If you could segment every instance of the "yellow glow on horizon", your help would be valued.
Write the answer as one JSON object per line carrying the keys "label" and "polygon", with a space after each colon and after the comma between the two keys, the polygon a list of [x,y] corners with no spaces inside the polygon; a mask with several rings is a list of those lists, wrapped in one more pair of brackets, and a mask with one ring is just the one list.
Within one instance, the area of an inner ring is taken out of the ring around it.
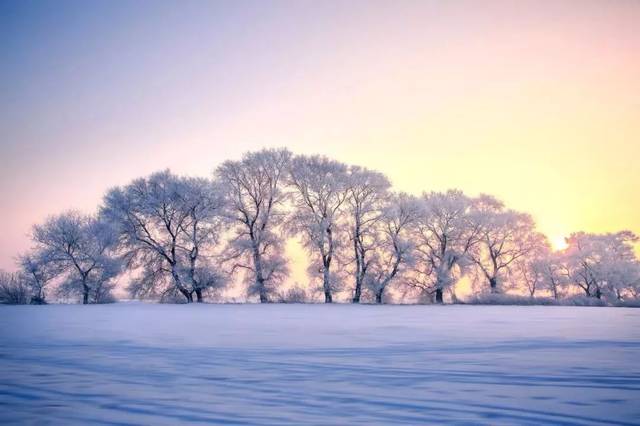
{"label": "yellow glow on horizon", "polygon": [[558,236],[551,238],[551,244],[554,251],[560,251],[565,249],[568,245],[564,236]]}

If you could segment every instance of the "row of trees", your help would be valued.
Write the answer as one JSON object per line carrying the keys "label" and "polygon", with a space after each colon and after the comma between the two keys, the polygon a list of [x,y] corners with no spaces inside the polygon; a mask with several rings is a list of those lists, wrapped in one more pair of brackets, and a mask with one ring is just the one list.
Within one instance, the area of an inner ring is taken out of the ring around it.
{"label": "row of trees", "polygon": [[527,292],[531,297],[543,292],[557,299],[579,292],[594,298],[626,299],[639,297],[640,265],[632,247],[638,238],[629,231],[600,235],[577,233],[568,237],[566,250],[554,252],[529,215],[509,209],[491,196],[470,197],[457,190],[426,193],[419,197],[393,191],[385,175],[357,166],[351,166],[320,156],[295,156],[285,149],[246,153],[241,160],[223,162],[209,179],[177,176],[166,170],[107,191],[96,216],[70,212],[52,217],[32,229],[33,250],[19,258],[20,272],[11,279],[31,289],[35,301],[45,301],[47,288],[53,283],[62,295],[79,295],[85,303],[107,301],[117,277],[126,277],[133,297],[171,299],[178,297],[187,302],[199,301],[242,277],[248,296],[266,302],[277,300],[289,272],[284,249],[286,240],[297,237],[311,257],[308,289],[319,288],[325,302],[333,302],[337,292],[350,294],[351,302],[372,301],[382,303],[391,288],[441,304],[459,281],[467,278],[477,292]]}

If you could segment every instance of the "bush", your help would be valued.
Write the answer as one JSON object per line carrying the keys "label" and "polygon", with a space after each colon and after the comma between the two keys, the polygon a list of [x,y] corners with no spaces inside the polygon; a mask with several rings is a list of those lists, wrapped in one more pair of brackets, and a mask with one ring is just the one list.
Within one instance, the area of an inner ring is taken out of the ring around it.
{"label": "bush", "polygon": [[47,304],[46,300],[42,297],[36,296],[32,296],[30,302],[28,302],[32,305],[43,305]]}
{"label": "bush", "polygon": [[310,300],[306,290],[300,287],[294,287],[286,291],[281,292],[277,295],[276,302],[279,303],[306,303]]}
{"label": "bush", "polygon": [[16,305],[29,303],[31,293],[29,288],[21,277],[16,274],[11,274],[0,271],[0,303],[5,304],[12,304]]}
{"label": "bush", "polygon": [[627,307],[640,308],[640,299],[630,299],[626,300],[619,300],[614,303],[614,306],[623,307]]}
{"label": "bush", "polygon": [[577,296],[573,296],[562,300],[562,305],[571,306],[594,306],[599,307],[607,305],[604,300],[592,297],[581,295]]}
{"label": "bush", "polygon": [[503,294],[488,293],[475,296],[465,301],[465,303],[475,305],[558,305],[559,303],[555,299],[544,297],[532,297],[517,295]]}

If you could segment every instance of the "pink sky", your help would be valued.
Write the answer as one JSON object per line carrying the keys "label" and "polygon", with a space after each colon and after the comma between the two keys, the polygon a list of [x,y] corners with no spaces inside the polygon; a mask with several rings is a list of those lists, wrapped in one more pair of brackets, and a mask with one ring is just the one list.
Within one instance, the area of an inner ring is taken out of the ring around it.
{"label": "pink sky", "polygon": [[457,187],[471,194],[493,193],[512,207],[531,212],[542,230],[554,240],[574,231],[606,232],[627,228],[640,234],[640,1],[519,2],[369,1],[329,2],[50,2],[3,2],[0,8],[0,183],[0,223],[6,224],[0,236],[0,268],[13,269],[13,256],[30,246],[26,235],[33,223],[69,208],[94,211],[106,189],[165,167],[190,175],[209,175],[219,162],[262,147],[283,146],[300,153],[319,153],[386,172],[398,189],[416,193]]}

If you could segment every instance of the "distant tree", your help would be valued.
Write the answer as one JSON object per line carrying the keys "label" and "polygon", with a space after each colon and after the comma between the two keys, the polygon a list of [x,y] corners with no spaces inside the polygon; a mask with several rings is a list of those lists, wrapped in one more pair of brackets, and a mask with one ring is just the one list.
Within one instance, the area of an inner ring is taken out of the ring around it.
{"label": "distant tree", "polygon": [[640,270],[634,250],[633,243],[638,242],[638,237],[629,230],[616,233],[600,234],[590,234],[581,232],[572,234],[567,240],[568,245],[564,252],[564,269],[567,280],[584,291],[586,296],[601,299],[604,295],[615,298],[621,298],[627,290],[632,291],[635,282],[639,280],[638,274]]}
{"label": "distant tree", "polygon": [[501,284],[510,267],[518,260],[530,254],[536,247],[541,237],[535,230],[535,224],[531,216],[527,214],[505,209],[501,202],[492,197],[484,195],[477,200],[475,217],[480,229],[479,241],[470,252],[470,257],[486,280],[492,293],[497,293],[501,291]]}
{"label": "distant tree", "polygon": [[269,293],[275,292],[275,286],[287,276],[288,272],[287,262],[283,255],[283,240],[279,234],[279,227],[282,223],[286,214],[283,208],[288,196],[284,189],[291,153],[283,149],[270,149],[245,154],[240,161],[226,161],[216,169],[215,175],[223,191],[227,218],[236,225],[234,229],[235,235],[230,239],[225,257],[225,262],[231,262],[233,271],[240,269],[245,270],[249,295],[258,294],[261,303],[269,302]]}
{"label": "distant tree", "polygon": [[347,194],[345,207],[350,236],[353,247],[353,257],[355,285],[352,303],[359,303],[362,295],[362,288],[366,281],[372,260],[371,255],[379,244],[377,238],[380,234],[377,226],[387,205],[388,192],[391,185],[388,179],[382,173],[355,166],[350,166],[346,189]]}
{"label": "distant tree", "polygon": [[540,280],[540,287],[545,290],[549,291],[552,297],[557,300],[561,298],[563,290],[567,283],[566,276],[564,273],[563,254],[559,252],[549,252],[546,256],[536,259],[531,263],[531,267],[537,272]]}
{"label": "distant tree", "polygon": [[554,294],[554,298],[557,298],[557,282],[553,281],[549,282],[548,279],[555,280],[554,276],[550,274],[550,270],[551,264],[547,263],[551,254],[551,250],[548,241],[544,235],[534,232],[534,236],[531,240],[532,247],[528,254],[515,260],[508,269],[510,278],[514,287],[521,287],[533,298],[538,290],[539,290],[547,284],[549,288]]}
{"label": "distant tree", "polygon": [[366,270],[365,283],[374,293],[376,303],[383,303],[386,289],[414,260],[413,254],[414,246],[412,239],[411,228],[418,219],[420,212],[419,202],[415,197],[404,194],[394,194],[389,199],[381,214],[380,219],[376,221],[377,236],[373,237],[376,243],[372,252],[370,261]]}
{"label": "distant tree", "polygon": [[323,279],[323,287],[326,303],[333,303],[331,276],[331,268],[338,241],[337,231],[339,216],[343,205],[347,197],[347,168],[344,164],[318,156],[296,156],[291,162],[289,173],[289,182],[294,191],[293,203],[294,207],[290,224],[290,232],[301,235],[303,244],[311,254],[318,257],[320,269]]}
{"label": "distant tree", "polygon": [[481,224],[477,219],[473,200],[457,190],[450,190],[445,193],[433,192],[423,195],[421,212],[415,227],[416,252],[417,260],[413,276],[408,282],[412,285],[431,295],[435,295],[435,303],[443,303],[444,292],[455,283],[470,262],[470,253],[479,244],[481,235]]}
{"label": "distant tree", "polygon": [[32,234],[36,252],[62,274],[64,278],[60,291],[64,294],[81,295],[83,304],[99,302],[109,289],[111,283],[121,271],[121,264],[120,259],[114,256],[112,251],[116,242],[116,235],[112,227],[108,224],[93,217],[74,211],[70,211],[59,215],[51,217],[42,224],[34,226]]}

